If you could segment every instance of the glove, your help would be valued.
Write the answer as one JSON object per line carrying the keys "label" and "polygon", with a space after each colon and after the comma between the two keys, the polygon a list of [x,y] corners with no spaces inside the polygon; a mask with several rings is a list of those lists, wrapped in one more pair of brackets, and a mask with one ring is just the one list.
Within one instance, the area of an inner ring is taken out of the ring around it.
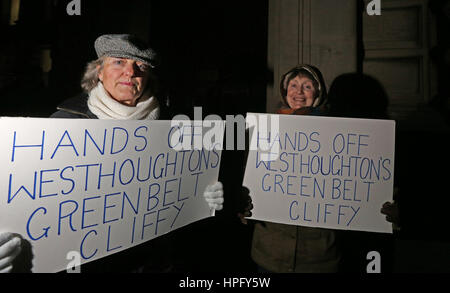
{"label": "glove", "polygon": [[386,220],[394,224],[398,224],[399,222],[398,211],[398,207],[396,203],[394,201],[393,203],[389,202],[385,202],[382,207],[381,211],[380,212],[385,215],[386,215]]}
{"label": "glove", "polygon": [[[395,230],[400,230],[400,226],[399,228],[400,223],[399,210],[398,204],[395,201],[391,202],[386,202],[383,204],[380,212],[386,216],[386,220],[389,222],[393,224],[394,231]],[[393,196],[394,198],[398,197],[399,191],[399,189],[395,187]]]}
{"label": "glove", "polygon": [[246,225],[248,224],[246,217],[250,217],[252,216],[252,212],[251,211],[253,208],[252,200],[249,194],[250,192],[247,187],[242,186],[241,189],[241,197],[240,197],[243,206],[241,206],[240,211],[238,211],[237,215],[242,223]]}
{"label": "glove", "polygon": [[221,182],[216,182],[216,183],[212,185],[208,185],[205,190],[203,195],[210,208],[216,210],[222,210],[224,201],[223,192],[223,186]]}
{"label": "glove", "polygon": [[0,233],[0,273],[8,273],[12,271],[13,267],[13,262],[21,251],[21,237],[16,234],[7,232],[3,233]]}

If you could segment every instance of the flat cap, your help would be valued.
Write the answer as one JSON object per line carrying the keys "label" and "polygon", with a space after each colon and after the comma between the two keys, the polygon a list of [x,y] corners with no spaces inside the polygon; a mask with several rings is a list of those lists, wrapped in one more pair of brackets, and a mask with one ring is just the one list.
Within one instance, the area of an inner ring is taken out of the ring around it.
{"label": "flat cap", "polygon": [[104,56],[131,59],[145,63],[153,68],[158,65],[158,60],[156,52],[152,49],[143,41],[137,38],[136,36],[128,34],[106,34],[108,35],[103,35],[97,38],[94,45],[98,58]]}

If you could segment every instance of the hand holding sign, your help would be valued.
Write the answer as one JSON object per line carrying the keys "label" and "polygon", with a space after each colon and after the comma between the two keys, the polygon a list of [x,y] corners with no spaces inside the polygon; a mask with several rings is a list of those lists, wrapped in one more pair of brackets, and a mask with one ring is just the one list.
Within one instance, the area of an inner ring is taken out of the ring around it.
{"label": "hand holding sign", "polygon": [[241,190],[241,200],[243,204],[243,206],[241,206],[240,210],[237,215],[242,223],[246,225],[248,223],[246,218],[251,217],[252,215],[251,211],[253,208],[252,199],[249,193],[250,193],[249,189],[242,185]]}
{"label": "hand holding sign", "polygon": [[21,251],[21,238],[16,234],[6,232],[0,234],[0,273],[7,273],[12,271],[13,267],[13,262]]}
{"label": "hand holding sign", "polygon": [[224,201],[223,194],[223,186],[221,182],[216,182],[215,184],[209,185],[206,188],[203,195],[210,208],[214,210],[222,210]]}
{"label": "hand holding sign", "polygon": [[398,225],[399,223],[399,217],[398,206],[396,202],[387,202],[383,204],[383,205],[380,212],[385,215],[386,215],[386,220],[389,222],[393,223],[394,225]]}

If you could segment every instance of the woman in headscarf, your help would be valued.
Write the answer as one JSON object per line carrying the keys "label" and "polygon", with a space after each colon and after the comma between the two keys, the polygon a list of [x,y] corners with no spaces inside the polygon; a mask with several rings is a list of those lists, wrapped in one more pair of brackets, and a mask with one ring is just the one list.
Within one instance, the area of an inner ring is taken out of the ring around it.
{"label": "woman in headscarf", "polygon": [[[253,259],[258,266],[260,271],[281,272],[328,273],[337,272],[340,259],[340,254],[337,248],[335,230],[305,227],[267,222],[256,222],[253,237],[251,253]],[[324,80],[320,71],[314,66],[303,64],[293,68],[283,75],[280,85],[282,107],[276,112],[280,114],[307,115],[324,115],[327,94]]]}
{"label": "woman in headscarf", "polygon": [[326,114],[326,107],[327,95],[326,86],[322,75],[318,68],[311,65],[304,64],[294,67],[283,75],[280,83],[281,103],[281,107],[277,111],[278,114],[297,114],[322,115]]}

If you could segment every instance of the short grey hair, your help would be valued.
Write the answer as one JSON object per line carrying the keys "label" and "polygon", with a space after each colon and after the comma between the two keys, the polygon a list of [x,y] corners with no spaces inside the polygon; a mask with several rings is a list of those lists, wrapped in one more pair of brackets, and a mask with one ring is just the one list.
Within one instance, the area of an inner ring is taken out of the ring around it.
{"label": "short grey hair", "polygon": [[103,67],[105,57],[101,57],[97,59],[90,62],[86,65],[85,71],[82,77],[81,84],[82,89],[86,92],[88,93],[97,86],[99,81],[99,77],[98,76],[100,71]]}
{"label": "short grey hair", "polygon": [[[86,66],[85,71],[82,77],[81,82],[81,86],[84,91],[88,93],[97,86],[100,80],[98,75],[103,68],[105,59],[109,56],[103,56],[99,58],[90,62]],[[154,94],[158,91],[158,80],[156,76],[152,70],[149,70],[148,78],[147,89],[150,89],[151,93]]]}

